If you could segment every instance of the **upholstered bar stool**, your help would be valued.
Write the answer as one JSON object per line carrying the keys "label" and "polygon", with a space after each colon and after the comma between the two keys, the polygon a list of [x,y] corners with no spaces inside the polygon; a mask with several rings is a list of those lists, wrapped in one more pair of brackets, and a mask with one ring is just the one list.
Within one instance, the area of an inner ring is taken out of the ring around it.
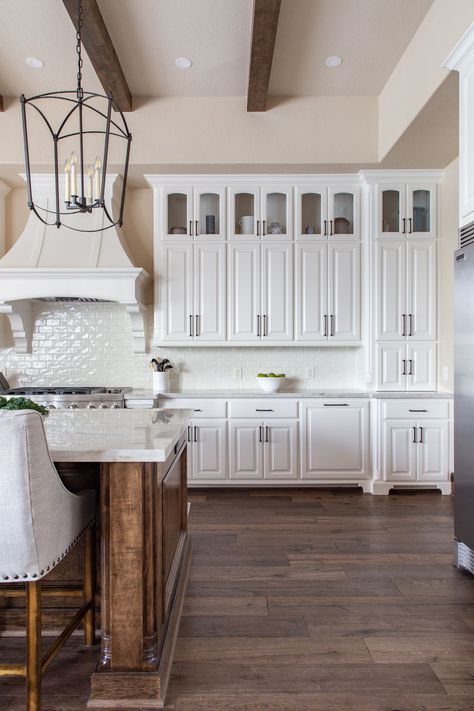
{"label": "upholstered bar stool", "polygon": [[[95,620],[94,615],[94,539],[96,507],[95,491],[87,491],[75,495],[65,488],[58,475],[50,456],[41,415],[33,411],[0,411],[0,592],[8,593],[8,584],[26,582],[27,612],[27,665],[0,665],[0,676],[15,676],[26,677],[28,711],[41,711],[41,676],[66,641],[84,619],[84,644],[94,645]],[[41,633],[41,579],[61,561],[83,534],[85,535],[83,601],[81,608],[46,652],[42,656]]]}

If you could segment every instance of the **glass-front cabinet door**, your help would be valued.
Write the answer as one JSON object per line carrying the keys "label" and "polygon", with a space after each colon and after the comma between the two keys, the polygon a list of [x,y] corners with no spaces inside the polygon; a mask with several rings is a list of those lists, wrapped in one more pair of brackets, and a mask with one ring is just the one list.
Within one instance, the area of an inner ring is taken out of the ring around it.
{"label": "glass-front cabinet door", "polygon": [[292,227],[292,201],[291,188],[287,188],[270,186],[263,186],[261,190],[261,228],[260,233],[262,238],[268,241],[279,240],[292,239],[293,230]]}
{"label": "glass-front cabinet door", "polygon": [[253,188],[248,186],[232,186],[229,190],[229,238],[242,240],[255,238],[261,236],[262,222],[260,215],[260,192],[258,187]]}
{"label": "glass-front cabinet door", "polygon": [[330,187],[328,193],[329,207],[328,212],[329,224],[328,237],[341,237],[345,238],[352,237],[359,238],[360,234],[359,222],[360,212],[360,191],[356,188],[340,186],[342,187]]}
{"label": "glass-front cabinet door", "polygon": [[435,196],[436,186],[423,186],[407,185],[407,232],[408,236],[421,237],[436,237],[436,215]]}
{"label": "glass-front cabinet door", "polygon": [[296,205],[295,211],[296,213],[296,239],[310,240],[327,236],[329,227],[327,217],[327,187],[316,186],[304,187],[297,187],[295,195]]}
{"label": "glass-front cabinet door", "polygon": [[379,187],[378,192],[377,227],[377,235],[380,237],[398,237],[406,232],[407,226],[406,212],[405,189],[405,185],[385,185]]}
{"label": "glass-front cabinet door", "polygon": [[186,187],[181,186],[174,188],[166,188],[163,195],[163,234],[166,239],[175,240],[183,239],[192,237],[194,233],[192,187]]}
{"label": "glass-front cabinet door", "polygon": [[194,200],[194,237],[211,241],[225,239],[226,235],[225,204],[225,188],[220,189],[215,187],[204,186],[195,189]]}

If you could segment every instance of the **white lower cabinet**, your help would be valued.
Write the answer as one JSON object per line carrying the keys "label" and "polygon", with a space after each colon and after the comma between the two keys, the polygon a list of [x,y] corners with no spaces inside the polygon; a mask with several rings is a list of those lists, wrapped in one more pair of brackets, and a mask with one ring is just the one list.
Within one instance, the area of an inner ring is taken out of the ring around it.
{"label": "white lower cabinet", "polygon": [[386,493],[395,486],[413,485],[421,486],[425,485],[436,486],[444,493],[450,493],[450,436],[449,432],[450,404],[448,400],[414,400],[392,401],[380,401],[380,439],[379,443],[381,466],[381,480],[374,482],[374,493]]}
{"label": "white lower cabinet", "polygon": [[298,478],[297,453],[297,434],[298,430],[297,421],[285,420],[230,420],[230,479],[249,480],[278,480],[294,479]]}
{"label": "white lower cabinet", "polygon": [[192,421],[189,432],[188,441],[188,476],[194,481],[204,480],[209,481],[220,481],[228,478],[227,457],[227,421],[213,420],[203,420],[197,419]]}
{"label": "white lower cabinet", "polygon": [[302,434],[301,445],[302,479],[327,480],[362,481],[370,478],[369,461],[369,401],[361,398],[356,400],[341,400],[323,399],[302,401]]}

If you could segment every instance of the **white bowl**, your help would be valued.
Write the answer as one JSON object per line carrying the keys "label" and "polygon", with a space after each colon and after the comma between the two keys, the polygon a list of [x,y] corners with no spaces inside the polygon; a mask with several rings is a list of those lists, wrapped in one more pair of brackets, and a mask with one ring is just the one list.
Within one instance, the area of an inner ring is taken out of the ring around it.
{"label": "white bowl", "polygon": [[285,377],[258,377],[257,379],[262,390],[266,392],[277,392],[285,380]]}

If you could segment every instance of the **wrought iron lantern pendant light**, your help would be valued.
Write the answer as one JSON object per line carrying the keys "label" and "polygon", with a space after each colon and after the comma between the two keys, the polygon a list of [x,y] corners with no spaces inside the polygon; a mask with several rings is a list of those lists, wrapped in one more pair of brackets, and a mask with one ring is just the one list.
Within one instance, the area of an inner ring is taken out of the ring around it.
{"label": "wrought iron lantern pendant light", "polygon": [[[100,94],[82,89],[82,70],[83,66],[81,33],[83,26],[82,0],[77,1],[77,14],[76,50],[78,67],[77,76],[77,86],[75,90],[39,94],[30,98],[20,97],[22,118],[27,186],[28,206],[44,224],[60,226],[64,225],[71,229],[82,232],[96,232],[122,224],[131,144],[132,137],[123,114],[115,102],[112,93]],[[55,191],[54,210],[47,207],[43,201],[35,200],[31,170],[31,154],[28,132],[28,124],[33,108],[45,126],[54,145],[52,154],[54,165]],[[114,216],[104,201],[108,164],[113,141],[114,163],[123,158],[123,179],[118,204],[118,215]],[[84,228],[74,223],[74,218],[65,222],[63,217],[81,213],[91,213],[96,210],[103,210],[103,219],[96,222],[97,226]],[[64,102],[65,114],[56,131],[53,127],[53,121],[47,118],[46,107],[56,109],[58,102]],[[64,160],[64,173],[60,176],[60,166]],[[91,149],[96,157],[89,163]]]}

